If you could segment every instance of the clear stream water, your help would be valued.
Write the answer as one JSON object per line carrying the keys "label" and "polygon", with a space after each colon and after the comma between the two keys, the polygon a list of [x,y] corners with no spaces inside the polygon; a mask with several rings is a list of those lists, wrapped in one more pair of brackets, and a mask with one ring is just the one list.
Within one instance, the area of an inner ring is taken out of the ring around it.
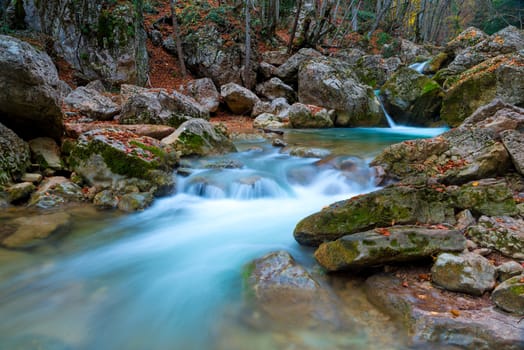
{"label": "clear stream water", "polygon": [[[298,245],[291,234],[298,220],[333,202],[375,189],[373,175],[367,165],[370,159],[387,145],[407,139],[437,135],[445,130],[397,127],[389,129],[335,129],[286,132],[285,139],[291,144],[328,149],[334,154],[327,160],[293,157],[261,141],[244,142],[237,145],[240,152],[220,158],[194,161],[190,176],[178,176],[177,194],[157,200],[151,208],[139,213],[128,215],[106,212],[86,213],[73,211],[74,224],[59,237],[30,251],[12,251],[0,249],[0,349],[374,349],[395,343],[396,334],[384,318],[367,304],[356,286],[345,285],[341,290],[352,301],[354,318],[362,317],[362,328],[354,332],[328,332],[312,329],[254,329],[242,321],[242,267],[251,260],[271,251],[286,250],[307,267],[313,266],[312,251]],[[243,166],[235,169],[211,169],[205,165],[226,161]],[[11,217],[7,213],[0,213],[0,225]]]}

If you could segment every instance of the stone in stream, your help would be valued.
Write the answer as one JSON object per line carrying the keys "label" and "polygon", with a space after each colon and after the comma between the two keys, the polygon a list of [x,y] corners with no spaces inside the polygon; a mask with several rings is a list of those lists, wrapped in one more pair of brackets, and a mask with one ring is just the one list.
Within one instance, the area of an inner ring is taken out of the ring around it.
{"label": "stone in stream", "polygon": [[286,127],[288,123],[284,123],[280,117],[273,114],[267,113],[262,113],[255,118],[253,122],[253,128],[264,129],[281,129]]}
{"label": "stone in stream", "polygon": [[519,315],[524,315],[524,275],[520,275],[511,278],[505,281],[498,286],[493,292],[491,298],[497,306],[505,311]]}
{"label": "stone in stream", "polygon": [[70,214],[63,212],[56,212],[58,213],[31,216],[14,219],[12,223],[16,228],[14,232],[1,241],[1,245],[2,245],[8,248],[22,248],[34,245],[38,240],[45,239],[58,230],[66,227],[70,222]]}
{"label": "stone in stream", "polygon": [[[462,294],[451,293],[435,287],[429,282],[415,278],[404,280],[391,274],[382,273],[368,278],[365,283],[368,300],[381,310],[394,318],[398,324],[404,326],[412,340],[414,344],[428,342],[435,344],[438,349],[442,346],[456,346],[462,349],[494,349],[517,350],[524,348],[524,323],[519,321],[520,317],[500,312],[494,308],[488,299]],[[415,274],[409,271],[399,271],[399,275],[413,275],[418,276],[418,270]],[[423,349],[428,348],[421,344],[418,348]]]}
{"label": "stone in stream", "polygon": [[294,103],[289,109],[289,120],[291,127],[296,128],[329,128],[334,126],[333,121],[330,116],[326,109],[322,109],[314,114],[305,104],[299,103]]}
{"label": "stone in stream", "polygon": [[477,224],[469,227],[467,231],[468,236],[481,247],[492,248],[510,257],[518,259],[524,259],[524,220],[507,216],[496,216],[492,217],[486,216],[481,216]]}
{"label": "stone in stream", "polygon": [[393,226],[395,227],[384,228],[348,235],[334,241],[321,244],[315,253],[315,257],[322,267],[330,271],[348,270],[370,267],[392,263],[424,259],[443,252],[459,252],[465,250],[466,242],[464,237],[459,231],[453,230],[431,229],[413,226]]}
{"label": "stone in stream", "polygon": [[309,274],[307,270],[295,262],[292,256],[284,251],[273,252],[253,261],[244,267],[244,286],[247,298],[255,304],[257,310],[261,311],[268,320],[269,324],[274,326],[285,325],[316,327],[324,327],[335,329],[342,327],[340,318],[339,307],[336,300]]}
{"label": "stone in stream", "polygon": [[495,279],[496,273],[495,268],[486,258],[474,253],[455,254],[443,253],[438,256],[431,270],[432,280],[434,283],[450,291],[461,292],[479,296],[485,292],[493,289],[496,281]]}
{"label": "stone in stream", "polygon": [[120,199],[117,206],[121,210],[127,212],[132,212],[145,209],[152,204],[153,200],[153,195],[148,192],[139,192],[137,193],[128,193],[123,195]]}
{"label": "stone in stream", "polygon": [[33,192],[29,201],[28,205],[39,208],[44,209],[56,208],[68,203],[83,202],[85,198],[81,188],[76,184],[64,177],[60,176],[56,176],[47,178],[43,181],[35,192]]}

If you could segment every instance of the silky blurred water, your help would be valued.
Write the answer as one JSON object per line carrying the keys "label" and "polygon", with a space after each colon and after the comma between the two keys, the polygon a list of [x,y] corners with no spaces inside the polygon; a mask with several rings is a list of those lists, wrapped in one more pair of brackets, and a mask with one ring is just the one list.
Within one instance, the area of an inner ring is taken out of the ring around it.
{"label": "silky blurred water", "polygon": [[[287,132],[285,138],[289,143],[328,149],[333,154],[326,159],[294,157],[264,142],[247,142],[237,145],[241,152],[217,158],[185,162],[185,176],[178,176],[177,194],[156,201],[152,207],[142,212],[129,215],[101,212],[73,216],[74,222],[66,234],[30,251],[11,251],[0,248],[0,349],[268,349],[277,348],[374,349],[373,341],[366,332],[332,334],[301,329],[285,329],[280,332],[244,328],[235,308],[242,302],[241,270],[244,264],[271,251],[286,250],[306,266],[313,266],[311,250],[301,247],[294,241],[292,233],[295,225],[302,218],[333,202],[375,189],[373,172],[367,165],[370,159],[387,145],[409,138],[432,136],[441,133],[442,129],[398,128],[392,129],[337,129]],[[216,168],[228,162],[236,166],[225,169]],[[371,313],[361,302],[364,308],[354,313]],[[3,215],[0,220],[6,222],[10,217]],[[384,330],[384,336],[396,337]]]}

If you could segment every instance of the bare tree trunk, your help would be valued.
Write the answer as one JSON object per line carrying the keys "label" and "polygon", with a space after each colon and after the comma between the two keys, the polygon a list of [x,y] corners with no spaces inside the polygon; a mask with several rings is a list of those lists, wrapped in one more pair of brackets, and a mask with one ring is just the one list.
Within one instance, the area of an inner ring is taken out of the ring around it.
{"label": "bare tree trunk", "polygon": [[298,25],[300,14],[302,7],[303,0],[298,0],[297,9],[293,26],[292,31],[290,35],[287,51],[289,55],[292,51],[293,43]]}
{"label": "bare tree trunk", "polygon": [[176,5],[176,0],[171,0],[171,10],[173,26],[173,30],[175,38],[176,44],[177,54],[179,62],[181,73],[184,78],[187,74],[184,60],[184,56],[181,41],[180,31],[176,15],[176,9],[175,11]]}
{"label": "bare tree trunk", "polygon": [[251,62],[251,44],[250,23],[251,19],[250,18],[250,10],[251,0],[246,0],[245,9],[245,59],[243,77],[245,87],[250,88],[251,84],[250,70]]}

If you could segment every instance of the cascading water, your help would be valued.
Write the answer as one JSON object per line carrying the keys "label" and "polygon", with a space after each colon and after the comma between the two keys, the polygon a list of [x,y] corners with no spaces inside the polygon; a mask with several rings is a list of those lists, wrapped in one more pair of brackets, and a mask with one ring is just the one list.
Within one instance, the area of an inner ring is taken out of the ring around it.
{"label": "cascading water", "polygon": [[410,68],[418,72],[419,73],[423,74],[424,72],[424,70],[429,63],[429,60],[426,60],[426,61],[414,63],[410,65],[409,64],[409,69]]}
{"label": "cascading water", "polygon": [[[288,141],[313,143],[332,150],[334,155],[323,160],[299,158],[280,153],[266,143],[241,145],[244,151],[219,158],[197,161],[187,165],[187,176],[178,178],[178,193],[170,197],[157,200],[152,207],[140,213],[115,218],[99,215],[92,221],[78,220],[67,237],[28,252],[0,250],[0,349],[288,349],[291,343],[298,347],[374,349],[380,341],[369,334],[373,329],[384,337],[384,343],[393,342],[397,335],[383,324],[368,325],[369,329],[331,333],[289,329],[278,331],[237,327],[242,324],[235,307],[242,298],[241,276],[242,266],[252,259],[274,250],[287,250],[303,265],[312,265],[311,251],[298,245],[291,234],[298,220],[332,202],[374,189],[373,173],[365,162],[387,144],[421,135],[393,133],[386,129],[332,129],[288,133]],[[354,319],[374,313],[368,309],[359,309],[355,305]],[[219,169],[217,164],[234,163],[234,168]]]}

